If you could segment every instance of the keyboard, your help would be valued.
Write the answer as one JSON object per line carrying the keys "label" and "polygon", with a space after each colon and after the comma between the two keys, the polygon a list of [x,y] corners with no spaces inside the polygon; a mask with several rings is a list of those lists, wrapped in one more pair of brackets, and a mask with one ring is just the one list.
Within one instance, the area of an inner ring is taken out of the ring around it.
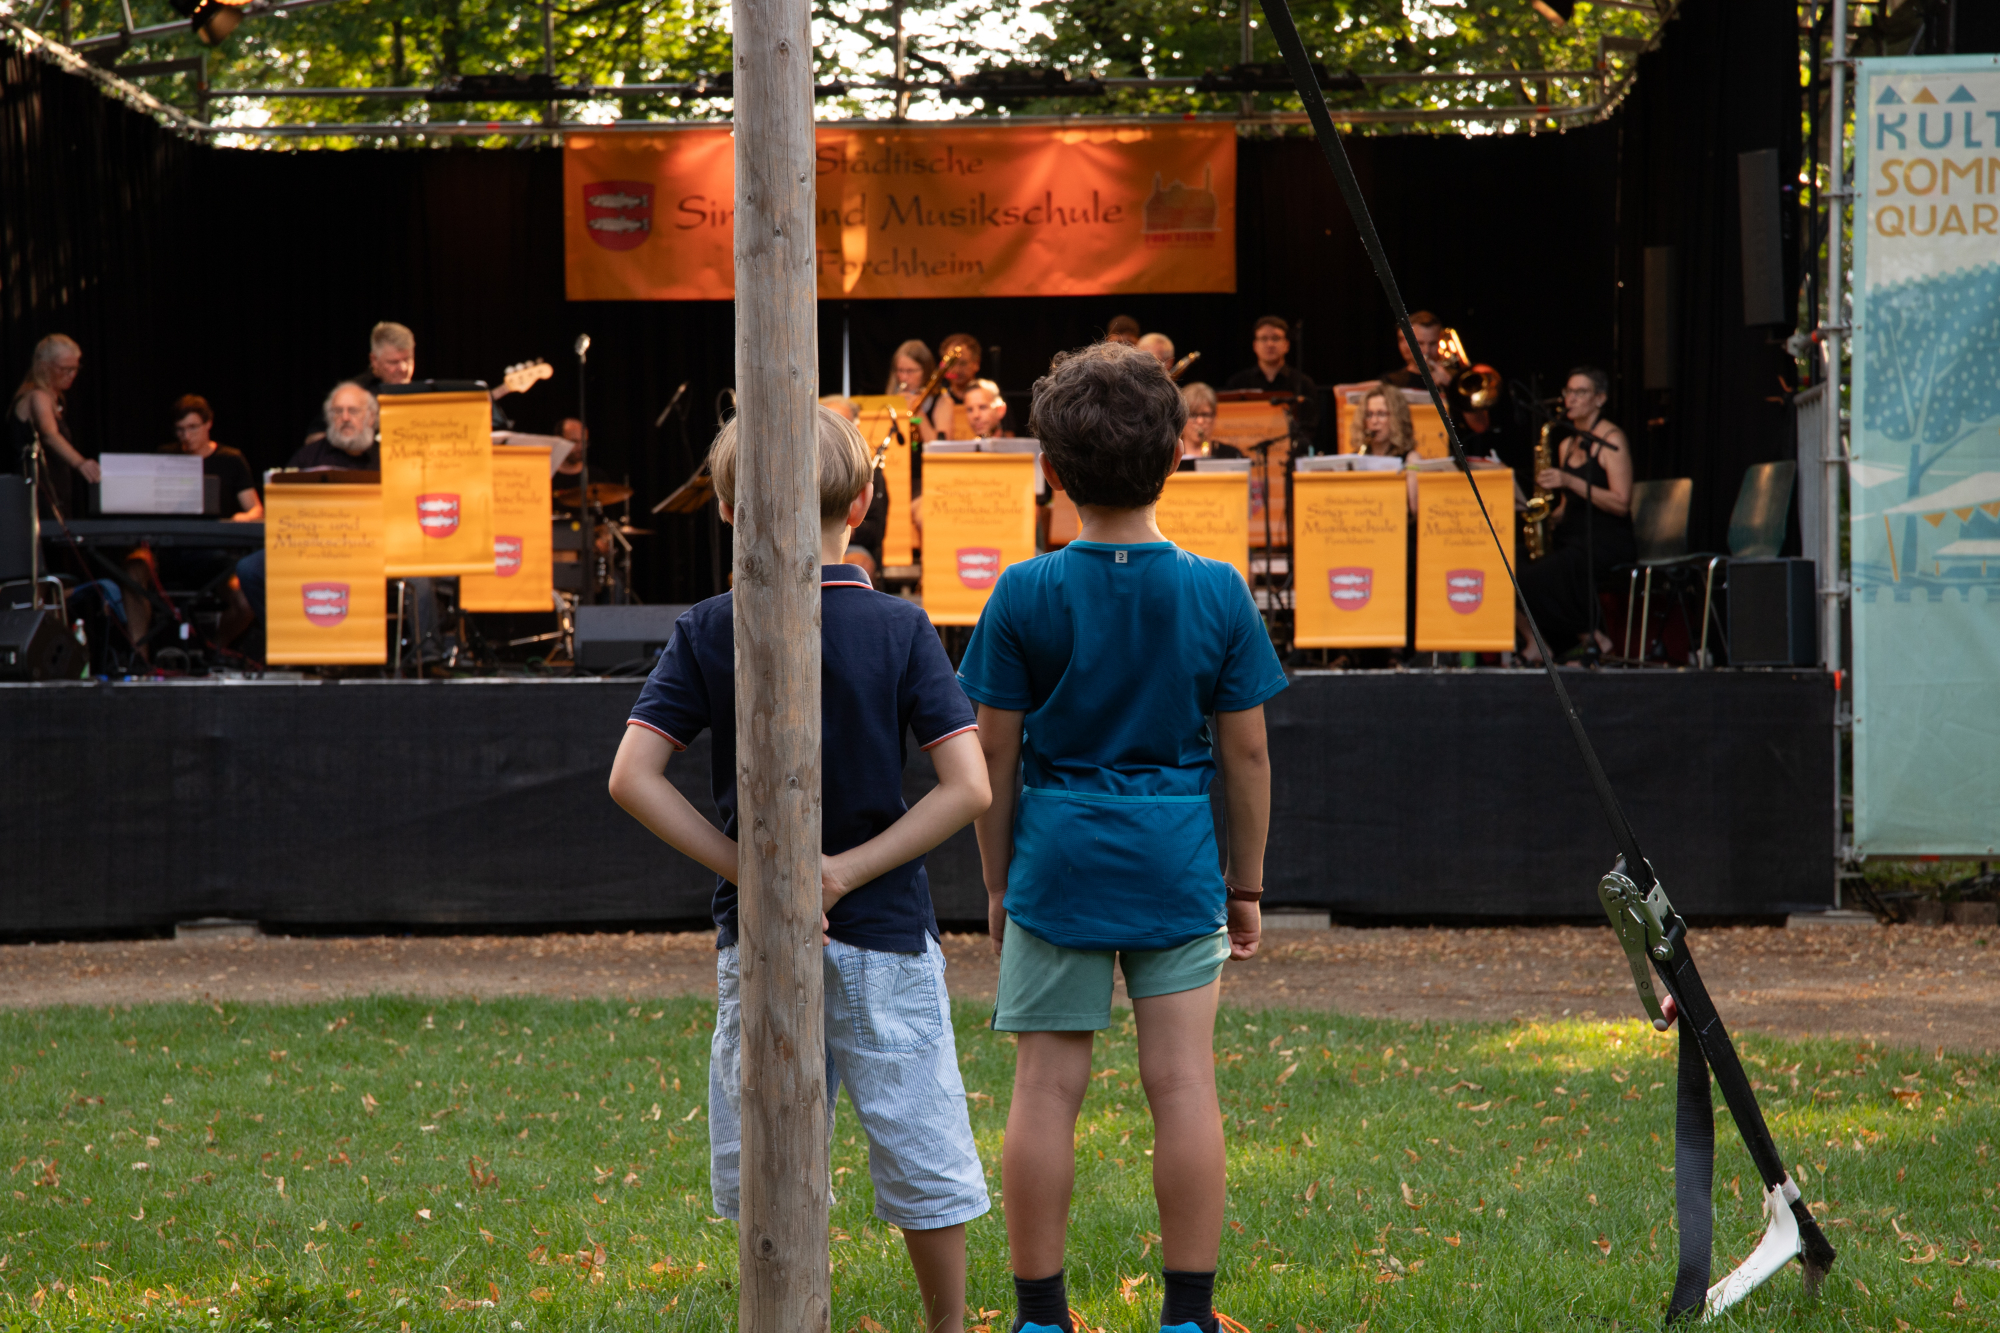
{"label": "keyboard", "polygon": [[222,520],[141,515],[68,520],[66,525],[45,518],[40,529],[45,545],[64,545],[71,537],[86,546],[133,546],[142,542],[158,547],[219,548],[254,550],[264,546],[264,524],[260,522],[232,522]]}

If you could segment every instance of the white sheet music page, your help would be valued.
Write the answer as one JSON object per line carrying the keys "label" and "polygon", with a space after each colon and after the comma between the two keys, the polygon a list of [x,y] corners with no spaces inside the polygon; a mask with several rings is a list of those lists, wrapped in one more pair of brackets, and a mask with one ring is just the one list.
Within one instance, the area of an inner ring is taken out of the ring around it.
{"label": "white sheet music page", "polygon": [[104,514],[174,514],[200,516],[203,512],[203,459],[190,455],[105,453],[98,459],[102,469],[100,508]]}

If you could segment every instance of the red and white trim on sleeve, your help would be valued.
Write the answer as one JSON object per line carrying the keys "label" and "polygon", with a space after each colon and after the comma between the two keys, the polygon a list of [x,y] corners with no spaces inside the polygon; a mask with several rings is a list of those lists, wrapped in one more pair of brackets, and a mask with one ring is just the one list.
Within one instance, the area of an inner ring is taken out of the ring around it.
{"label": "red and white trim on sleeve", "polygon": [[947,733],[928,743],[920,744],[920,750],[927,752],[955,736],[978,731],[978,725],[974,723]]}
{"label": "red and white trim on sleeve", "polygon": [[683,751],[687,749],[687,745],[662,729],[635,717],[628,719],[627,725],[641,727],[653,732],[667,740],[678,751]]}

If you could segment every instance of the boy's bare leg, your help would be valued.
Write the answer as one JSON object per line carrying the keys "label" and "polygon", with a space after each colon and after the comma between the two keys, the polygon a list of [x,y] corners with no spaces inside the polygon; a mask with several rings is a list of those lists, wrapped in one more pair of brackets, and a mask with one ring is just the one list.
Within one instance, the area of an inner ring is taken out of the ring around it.
{"label": "boy's bare leg", "polygon": [[1087,1089],[1094,1034],[1090,1032],[1019,1033],[1016,1076],[1003,1147],[1002,1183],[1011,1265],[1015,1276],[1030,1280],[1048,1277],[1062,1269],[1075,1167],[1075,1122]]}
{"label": "boy's bare leg", "polygon": [[[1215,1078],[1213,1035],[1220,981],[1194,990],[1134,1000],[1140,1071],[1154,1121],[1153,1177],[1160,1218],[1164,1268],[1175,1271],[1210,1272],[1216,1270],[1226,1197],[1226,1155]],[[1011,1219],[1014,1198],[1010,1189],[1007,1199]]]}
{"label": "boy's bare leg", "polygon": [[964,1298],[967,1272],[964,1223],[948,1227],[922,1230],[903,1228],[902,1233],[917,1281],[925,1318],[926,1333],[962,1333],[965,1310]]}

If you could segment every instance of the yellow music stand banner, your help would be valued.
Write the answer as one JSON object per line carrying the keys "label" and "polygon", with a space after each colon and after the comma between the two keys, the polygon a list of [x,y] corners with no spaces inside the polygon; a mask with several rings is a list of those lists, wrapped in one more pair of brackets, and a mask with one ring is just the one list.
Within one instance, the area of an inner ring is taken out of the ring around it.
{"label": "yellow music stand banner", "polygon": [[554,610],[551,520],[552,505],[549,446],[504,446],[492,451],[492,482],[493,560],[488,573],[461,575],[460,606],[473,612],[546,612]]}
{"label": "yellow music stand banner", "polygon": [[1240,448],[1251,461],[1249,488],[1249,531],[1252,544],[1261,549],[1266,543],[1265,493],[1268,476],[1270,497],[1269,540],[1273,548],[1290,544],[1286,510],[1284,478],[1290,467],[1292,441],[1280,438],[1261,453],[1254,448],[1259,442],[1286,435],[1291,426],[1282,405],[1257,400],[1219,402],[1211,439]]}
{"label": "yellow music stand banner", "polygon": [[346,484],[308,485],[273,484],[266,488],[266,661],[272,664],[384,664],[388,661],[381,486]]}
{"label": "yellow music stand banner", "polygon": [[1515,602],[1500,551],[1514,549],[1514,473],[1507,467],[1485,467],[1471,473],[1501,541],[1497,548],[1482,516],[1467,477],[1456,470],[1417,473],[1416,651],[1512,652],[1515,644]]}
{"label": "yellow music stand banner", "polygon": [[1170,476],[1156,510],[1156,521],[1162,533],[1175,545],[1187,551],[1232,565],[1249,582],[1249,472],[1243,471],[1226,472],[1176,472]]}
{"label": "yellow music stand banner", "polygon": [[1300,472],[1293,477],[1295,521],[1294,643],[1300,647],[1401,647],[1406,641],[1408,497],[1405,476],[1392,472]]}
{"label": "yellow music stand banner", "polygon": [[[914,562],[915,532],[911,514],[913,466],[907,419],[909,409],[907,396],[899,394],[853,396],[861,414],[857,426],[871,453],[888,437],[881,464],[890,499],[883,540],[882,565],[907,567]],[[900,437],[896,433],[899,421],[903,424]]]}
{"label": "yellow music stand banner", "polygon": [[491,399],[484,390],[424,394],[384,394],[379,398],[382,483],[388,578],[491,573],[493,568]]}
{"label": "yellow music stand banner", "polygon": [[976,623],[995,583],[1006,566],[1035,557],[1035,455],[967,453],[963,454],[929,454],[924,457],[925,489],[924,561],[921,588],[923,607],[934,625],[970,625]]}

